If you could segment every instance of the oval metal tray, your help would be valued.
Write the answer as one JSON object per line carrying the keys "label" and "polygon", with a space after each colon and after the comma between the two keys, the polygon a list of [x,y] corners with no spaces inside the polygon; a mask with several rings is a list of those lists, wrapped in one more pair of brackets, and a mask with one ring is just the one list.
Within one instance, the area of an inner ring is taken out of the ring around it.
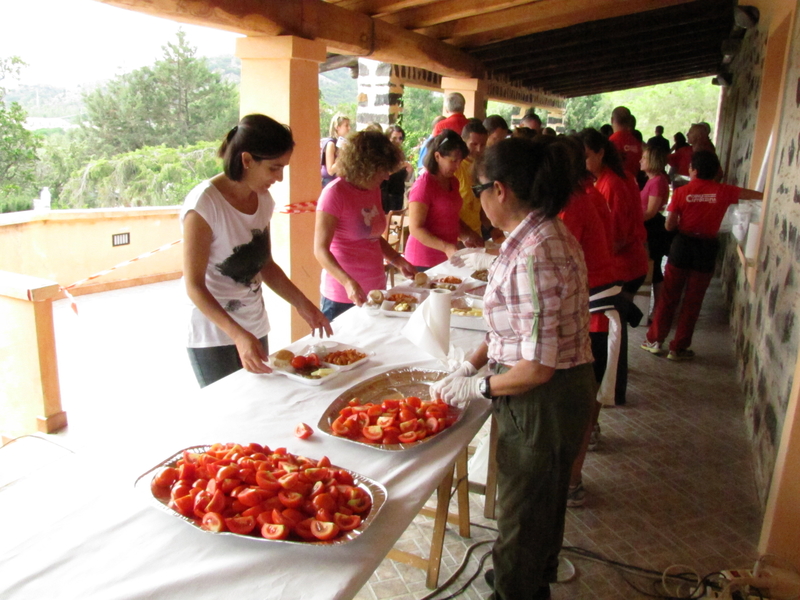
{"label": "oval metal tray", "polygon": [[153,467],[138,477],[134,485],[135,489],[149,499],[150,504],[178,518],[194,528],[209,534],[234,536],[262,542],[303,545],[301,546],[326,546],[339,545],[350,542],[359,536],[367,529],[377,516],[388,496],[385,487],[379,483],[369,478],[347,469],[333,465],[329,468],[345,470],[352,475],[356,486],[362,488],[369,494],[372,501],[372,508],[367,516],[358,527],[333,540],[326,541],[274,540],[252,535],[243,535],[230,532],[214,532],[203,529],[196,521],[173,510],[153,495],[150,489],[151,481],[157,471],[163,467],[174,466],[183,455],[185,451],[197,453],[201,453],[210,449],[212,445],[200,445],[183,449]]}
{"label": "oval metal tray", "polygon": [[[381,374],[359,383],[345,391],[328,406],[318,423],[319,430],[334,437],[371,448],[388,451],[401,451],[410,449],[437,439],[440,435],[445,434],[450,428],[418,441],[406,444],[373,444],[334,435],[331,425],[339,415],[339,411],[346,406],[355,396],[363,403],[371,402],[378,404],[384,400],[394,398],[398,399],[410,396],[416,396],[426,400],[430,398],[429,385],[447,375],[445,371],[410,368],[398,368]],[[464,416],[462,410],[451,407],[458,415],[456,423]]]}

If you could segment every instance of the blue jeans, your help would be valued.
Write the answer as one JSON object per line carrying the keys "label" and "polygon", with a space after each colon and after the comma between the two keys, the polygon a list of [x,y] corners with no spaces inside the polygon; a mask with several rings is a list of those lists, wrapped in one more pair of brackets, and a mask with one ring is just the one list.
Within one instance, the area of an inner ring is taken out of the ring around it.
{"label": "blue jeans", "polygon": [[[201,388],[205,387],[242,368],[241,362],[235,345],[201,348],[187,348],[190,361],[197,380]],[[268,346],[267,335],[259,339],[266,353],[268,354]]]}
{"label": "blue jeans", "polygon": [[321,311],[329,321],[333,321],[338,316],[344,312],[355,306],[354,304],[334,301],[322,296],[321,299],[321,305],[320,309]]}

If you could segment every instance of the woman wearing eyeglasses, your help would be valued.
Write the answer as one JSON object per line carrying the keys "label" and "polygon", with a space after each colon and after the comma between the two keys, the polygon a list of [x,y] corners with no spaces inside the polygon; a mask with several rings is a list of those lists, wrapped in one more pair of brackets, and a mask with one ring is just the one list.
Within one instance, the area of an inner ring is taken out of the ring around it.
{"label": "woman wearing eyeglasses", "polygon": [[[546,145],[522,138],[508,138],[487,149],[474,168],[479,184],[474,188],[492,225],[510,233],[490,269],[484,300],[484,315],[489,327],[485,342],[453,373],[431,387],[431,394],[459,407],[473,400],[490,399],[498,425],[497,467],[498,471],[499,534],[492,551],[494,569],[485,575],[498,600],[549,600],[549,583],[555,579],[562,540],[570,472],[591,413],[595,390],[589,329],[588,277],[581,247],[558,216],[578,184],[573,170],[555,144]],[[489,376],[475,376],[478,370],[488,364]]]}
{"label": "woman wearing eyeglasses", "polygon": [[456,252],[460,239],[469,247],[483,246],[483,242],[480,236],[469,228],[459,217],[462,204],[456,172],[461,162],[470,153],[462,137],[451,130],[445,130],[431,141],[424,160],[425,171],[414,184],[409,194],[409,237],[406,244],[405,258],[419,270],[424,270],[444,262]]}
{"label": "woman wearing eyeglasses", "polygon": [[229,132],[219,148],[219,155],[223,160],[224,172],[196,186],[187,196],[180,215],[184,239],[183,265],[186,290],[192,304],[187,345],[190,360],[199,384],[203,387],[242,368],[254,373],[271,373],[265,362],[268,357],[267,336],[269,325],[262,295],[262,282],[295,307],[314,332],[333,334],[329,322],[320,311],[290,280],[272,258],[269,223],[274,210],[274,202],[269,191],[272,184],[281,181],[293,151],[294,141],[290,129],[263,114],[247,115]]}

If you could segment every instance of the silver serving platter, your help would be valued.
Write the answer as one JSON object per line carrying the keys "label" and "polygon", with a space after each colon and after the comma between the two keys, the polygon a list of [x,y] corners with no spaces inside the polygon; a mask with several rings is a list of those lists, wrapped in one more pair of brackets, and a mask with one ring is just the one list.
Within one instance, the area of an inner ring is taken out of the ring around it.
{"label": "silver serving platter", "polygon": [[[445,434],[450,428],[434,435],[412,443],[386,444],[367,443],[342,436],[338,436],[333,433],[331,425],[338,416],[341,409],[347,406],[351,399],[357,397],[363,403],[379,403],[386,399],[399,399],[410,396],[417,396],[424,400],[430,398],[429,388],[431,384],[447,375],[445,371],[411,368],[398,368],[381,374],[359,383],[345,391],[330,404],[323,414],[318,424],[319,430],[336,438],[372,448],[388,451],[401,451],[410,449],[437,439],[440,435]],[[458,416],[456,423],[463,417],[463,410],[451,407],[450,411],[457,411]]]}
{"label": "silver serving platter", "polygon": [[183,457],[184,452],[202,453],[210,449],[211,444],[191,447],[178,451],[174,455],[159,463],[137,478],[134,488],[148,499],[152,505],[183,521],[189,525],[205,533],[216,535],[228,535],[263,542],[300,545],[305,546],[331,546],[344,544],[352,541],[361,535],[371,524],[375,519],[387,498],[387,492],[384,486],[373,480],[348,469],[333,465],[329,468],[345,470],[352,475],[356,487],[360,487],[368,493],[372,501],[372,506],[369,513],[357,528],[347,532],[333,540],[304,541],[288,539],[284,540],[273,540],[254,535],[245,535],[228,532],[213,532],[202,528],[196,520],[187,517],[168,507],[166,503],[153,496],[150,487],[153,478],[159,469],[169,466],[175,466],[178,460]]}

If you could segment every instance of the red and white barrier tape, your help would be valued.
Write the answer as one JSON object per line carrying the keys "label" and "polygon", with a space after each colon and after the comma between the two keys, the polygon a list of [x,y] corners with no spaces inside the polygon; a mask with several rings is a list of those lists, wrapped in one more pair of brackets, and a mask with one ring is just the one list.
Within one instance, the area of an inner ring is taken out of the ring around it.
{"label": "red and white barrier tape", "polygon": [[313,201],[307,201],[294,203],[286,205],[280,212],[283,214],[298,214],[310,212],[315,212],[316,210],[317,200]]}
{"label": "red and white barrier tape", "polygon": [[60,290],[70,299],[72,309],[77,316],[78,311],[76,302],[69,290],[110,273],[115,270],[128,265],[155,254],[161,251],[166,250],[177,244],[181,243],[183,239],[179,239],[164,245],[158,248],[131,259],[118,264],[110,268],[92,275],[68,286],[60,286]]}
{"label": "red and white barrier tape", "polygon": [[[70,294],[69,290],[110,273],[115,270],[133,263],[169,248],[183,241],[181,238],[170,243],[131,259],[118,264],[110,268],[92,275],[84,279],[67,286],[61,286],[60,289],[70,300],[72,309],[77,315],[78,311],[74,296]],[[287,205],[280,212],[283,214],[300,214],[316,211],[317,200],[294,203]]]}

